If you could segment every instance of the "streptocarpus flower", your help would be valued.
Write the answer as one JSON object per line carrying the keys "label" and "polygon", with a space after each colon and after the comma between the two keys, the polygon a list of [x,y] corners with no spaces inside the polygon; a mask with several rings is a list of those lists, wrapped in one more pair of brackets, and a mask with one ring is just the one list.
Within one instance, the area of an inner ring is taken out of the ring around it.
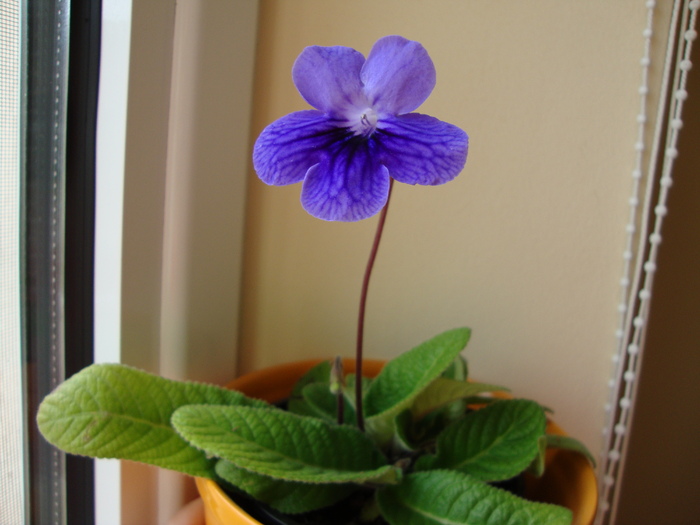
{"label": "streptocarpus flower", "polygon": [[255,143],[253,158],[256,173],[268,185],[287,185],[303,181],[301,196],[302,205],[311,215],[324,220],[355,221],[367,218],[379,212],[387,201],[390,178],[406,184],[440,185],[458,176],[466,161],[468,138],[465,132],[455,126],[426,115],[412,112],[425,101],[435,86],[435,68],[428,54],[421,44],[398,36],[386,36],[375,43],[366,60],[362,54],[348,47],[307,47],[296,60],[292,72],[293,80],[302,97],[316,109],[291,113],[274,122],[263,131]]}

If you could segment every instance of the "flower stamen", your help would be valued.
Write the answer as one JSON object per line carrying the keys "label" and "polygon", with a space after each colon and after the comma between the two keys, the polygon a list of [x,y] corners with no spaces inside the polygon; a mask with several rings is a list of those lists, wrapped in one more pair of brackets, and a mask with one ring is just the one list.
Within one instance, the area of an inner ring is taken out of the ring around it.
{"label": "flower stamen", "polygon": [[376,129],[378,118],[377,112],[373,108],[367,107],[358,112],[350,118],[348,120],[350,124],[350,128],[356,136],[370,137]]}

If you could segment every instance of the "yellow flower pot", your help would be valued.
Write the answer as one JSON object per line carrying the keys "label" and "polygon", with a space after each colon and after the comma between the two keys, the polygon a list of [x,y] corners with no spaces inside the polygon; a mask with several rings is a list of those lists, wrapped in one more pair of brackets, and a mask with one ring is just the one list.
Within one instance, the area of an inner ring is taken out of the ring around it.
{"label": "yellow flower pot", "polygon": [[[533,500],[561,505],[572,510],[574,514],[573,525],[591,525],[595,515],[597,500],[597,484],[594,471],[585,458],[577,454],[562,450],[550,450],[547,454],[545,474],[541,478],[527,477],[525,485],[525,497]],[[231,383],[229,387],[240,391],[249,396],[274,402],[287,398],[296,382],[311,368],[322,360],[308,360],[276,366],[242,376]],[[206,525],[261,525],[260,522],[250,516],[230,499],[216,483],[208,479],[196,478],[196,484],[204,504]],[[384,365],[382,361],[364,360],[364,376],[375,377]],[[557,434],[565,434],[560,427],[550,421],[547,432]],[[351,373],[355,371],[354,360],[346,359],[344,363],[345,371]]]}

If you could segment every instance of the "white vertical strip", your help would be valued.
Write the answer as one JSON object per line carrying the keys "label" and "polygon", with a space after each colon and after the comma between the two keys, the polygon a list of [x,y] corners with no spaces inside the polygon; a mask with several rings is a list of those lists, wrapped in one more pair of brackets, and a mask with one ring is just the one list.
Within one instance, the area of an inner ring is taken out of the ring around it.
{"label": "white vertical strip", "polygon": [[25,438],[24,419],[22,333],[21,323],[20,216],[20,190],[21,156],[20,152],[21,120],[20,114],[22,57],[21,5],[18,0],[3,2],[0,8],[0,57],[2,73],[0,77],[0,117],[3,124],[0,134],[0,364],[0,462],[0,523],[25,523],[26,516],[24,442]]}
{"label": "white vertical strip", "polygon": [[[100,79],[97,130],[96,173],[96,219],[95,264],[95,335],[94,348],[95,362],[120,362],[120,350],[121,266],[123,198],[130,44],[131,28],[131,0],[103,0]],[[97,460],[95,466],[95,513],[97,525],[118,525],[121,521],[120,462],[107,460]]]}

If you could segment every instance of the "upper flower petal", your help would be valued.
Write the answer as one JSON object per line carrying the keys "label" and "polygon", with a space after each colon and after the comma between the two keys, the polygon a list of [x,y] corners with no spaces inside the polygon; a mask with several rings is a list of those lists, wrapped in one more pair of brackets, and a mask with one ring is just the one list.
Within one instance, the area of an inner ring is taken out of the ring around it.
{"label": "upper flower petal", "polygon": [[312,215],[321,219],[333,221],[358,221],[369,217],[380,211],[387,201],[390,179],[386,168],[379,163],[375,142],[371,140],[351,139],[334,147],[322,161],[309,170],[303,184],[301,199],[303,207]]}
{"label": "upper flower petal", "polygon": [[295,85],[303,98],[312,106],[332,116],[342,116],[347,108],[361,105],[364,101],[360,72],[365,61],[364,56],[356,50],[341,46],[328,47],[312,46],[304,49],[293,65],[292,75]]}
{"label": "upper flower petal", "polygon": [[281,118],[266,127],[256,141],[253,152],[254,167],[261,180],[270,185],[284,185],[293,184],[301,181],[310,167],[319,162],[326,147],[337,140],[341,130],[322,113],[314,110],[306,110],[292,113]]}
{"label": "upper flower petal", "polygon": [[420,43],[397,36],[387,36],[377,41],[372,48],[361,71],[360,76],[365,88],[365,92],[372,106],[378,111],[395,115],[412,112],[425,101],[432,91],[436,82],[436,74],[434,65],[427,52]]}
{"label": "upper flower petal", "polygon": [[390,176],[400,182],[409,184],[436,185],[442,184],[455,178],[465,166],[468,147],[468,137],[464,131],[453,125],[423,114],[414,113],[395,117],[388,117],[381,121],[381,126],[376,135],[381,148],[380,161],[388,168]]}

